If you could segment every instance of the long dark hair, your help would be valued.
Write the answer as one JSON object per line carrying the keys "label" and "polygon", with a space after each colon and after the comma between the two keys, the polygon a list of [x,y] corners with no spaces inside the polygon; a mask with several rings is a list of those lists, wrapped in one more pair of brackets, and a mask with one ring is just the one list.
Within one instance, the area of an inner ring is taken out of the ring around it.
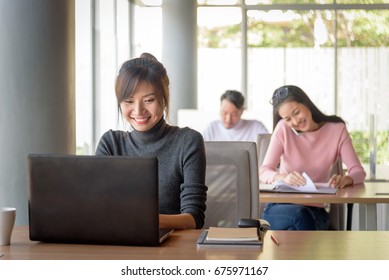
{"label": "long dark hair", "polygon": [[300,88],[296,86],[292,85],[285,85],[275,90],[271,99],[270,102],[273,106],[273,131],[276,126],[278,122],[282,119],[279,113],[279,108],[283,103],[293,101],[303,104],[309,109],[312,115],[313,120],[317,123],[327,122],[331,122],[340,123],[338,122],[346,123],[343,119],[338,116],[334,115],[327,115],[321,112],[314,104],[310,99],[306,93]]}
{"label": "long dark hair", "polygon": [[118,110],[121,114],[120,103],[132,96],[140,85],[145,82],[150,84],[154,89],[157,96],[156,97],[161,106],[164,107],[167,119],[169,115],[169,79],[165,67],[152,55],[148,53],[143,53],[139,58],[135,58],[124,62],[116,79],[115,91],[116,93]]}

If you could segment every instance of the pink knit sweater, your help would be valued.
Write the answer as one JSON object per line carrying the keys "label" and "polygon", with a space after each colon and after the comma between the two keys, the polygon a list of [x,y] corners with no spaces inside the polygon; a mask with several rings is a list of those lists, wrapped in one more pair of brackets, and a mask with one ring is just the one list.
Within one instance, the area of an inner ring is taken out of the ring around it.
{"label": "pink knit sweater", "polygon": [[273,183],[273,178],[277,173],[276,169],[279,162],[280,164],[279,172],[286,174],[296,170],[301,173],[306,172],[314,182],[328,182],[331,170],[334,165],[340,156],[347,169],[347,175],[353,178],[354,184],[363,183],[366,174],[354,150],[351,139],[346,127],[343,123],[333,123],[327,122],[321,128],[316,131],[310,132],[304,132],[297,136],[285,122],[281,119],[274,130],[267,152],[260,170],[260,181],[264,183]]}

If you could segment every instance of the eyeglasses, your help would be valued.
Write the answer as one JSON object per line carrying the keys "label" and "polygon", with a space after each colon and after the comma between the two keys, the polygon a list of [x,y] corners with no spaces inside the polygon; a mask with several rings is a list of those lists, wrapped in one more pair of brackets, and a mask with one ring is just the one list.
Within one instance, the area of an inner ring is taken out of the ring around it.
{"label": "eyeglasses", "polygon": [[272,97],[269,101],[270,104],[274,106],[281,102],[283,100],[288,97],[289,94],[288,87],[282,87],[275,92]]}

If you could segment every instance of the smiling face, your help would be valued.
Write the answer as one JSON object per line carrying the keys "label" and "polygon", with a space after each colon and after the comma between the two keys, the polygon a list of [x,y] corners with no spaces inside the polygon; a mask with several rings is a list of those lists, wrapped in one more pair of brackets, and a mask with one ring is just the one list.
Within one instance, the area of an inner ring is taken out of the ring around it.
{"label": "smiling face", "polygon": [[304,104],[293,101],[287,101],[280,105],[278,112],[281,118],[286,122],[288,126],[298,131],[303,132],[315,131],[319,128],[319,124],[318,124],[313,120],[311,111]]}
{"label": "smiling face", "polygon": [[137,88],[135,92],[128,99],[123,100],[120,104],[122,114],[127,121],[135,130],[140,131],[147,131],[154,127],[159,120],[163,117],[164,109],[162,105],[158,100],[154,88],[150,84],[146,83],[141,83]]}
{"label": "smiling face", "polygon": [[238,123],[241,118],[243,111],[242,109],[238,109],[234,104],[226,99],[223,99],[221,103],[220,113],[220,117],[223,124],[225,128],[229,129],[233,127]]}

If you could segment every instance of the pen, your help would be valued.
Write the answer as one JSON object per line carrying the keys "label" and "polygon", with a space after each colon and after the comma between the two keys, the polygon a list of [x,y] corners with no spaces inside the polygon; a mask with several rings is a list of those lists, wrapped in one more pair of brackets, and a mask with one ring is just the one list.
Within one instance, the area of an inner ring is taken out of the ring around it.
{"label": "pen", "polygon": [[278,247],[280,245],[279,241],[272,235],[271,234],[271,239]]}

